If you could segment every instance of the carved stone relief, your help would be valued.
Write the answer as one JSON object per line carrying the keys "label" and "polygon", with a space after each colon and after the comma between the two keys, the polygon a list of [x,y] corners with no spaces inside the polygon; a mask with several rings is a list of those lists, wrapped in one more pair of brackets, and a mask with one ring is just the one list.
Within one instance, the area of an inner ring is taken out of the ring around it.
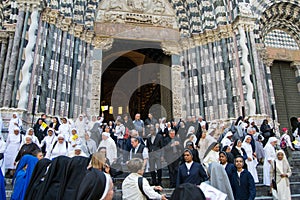
{"label": "carved stone relief", "polygon": [[108,23],[126,23],[143,24],[147,24],[155,26],[159,26],[171,28],[177,28],[177,25],[175,17],[176,15],[173,10],[169,3],[164,0],[131,0],[121,1],[113,0],[111,1],[103,1],[100,5],[97,13],[96,22]]}

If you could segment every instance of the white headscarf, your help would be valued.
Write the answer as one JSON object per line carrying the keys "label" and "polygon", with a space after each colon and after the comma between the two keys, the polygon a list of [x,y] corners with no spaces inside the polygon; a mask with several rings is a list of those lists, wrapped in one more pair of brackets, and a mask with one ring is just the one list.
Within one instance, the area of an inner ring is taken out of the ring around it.
{"label": "white headscarf", "polygon": [[278,140],[277,139],[276,137],[270,137],[268,141],[268,143],[271,143]]}

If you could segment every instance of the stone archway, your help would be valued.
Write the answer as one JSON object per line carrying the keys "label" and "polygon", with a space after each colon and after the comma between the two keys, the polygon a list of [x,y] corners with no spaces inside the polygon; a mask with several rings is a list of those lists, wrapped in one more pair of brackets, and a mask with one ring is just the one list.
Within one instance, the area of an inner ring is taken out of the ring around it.
{"label": "stone archway", "polygon": [[[299,81],[297,82],[300,73],[298,64],[299,64],[299,55],[300,53],[299,48],[294,48],[300,45],[300,39],[299,35],[300,27],[299,19],[300,11],[299,3],[295,1],[288,1],[282,0],[283,1],[274,0],[264,4],[263,1],[256,1],[254,9],[259,16],[256,22],[257,26],[255,31],[257,35],[256,42],[264,47],[264,60],[266,72],[266,79],[270,94],[270,102],[277,121],[283,125],[289,127],[289,117],[287,112],[283,118],[283,112],[287,109],[282,106],[288,102],[286,101],[282,101],[283,98],[280,99],[279,88],[287,87],[285,78],[279,78],[277,77],[288,76],[294,80],[293,88],[297,88],[298,84],[298,95],[296,91],[294,96],[298,96],[300,91],[299,86]],[[293,43],[293,47],[289,46],[289,42]],[[277,84],[279,80],[281,84]],[[276,79],[276,83],[275,81],[271,79]]]}

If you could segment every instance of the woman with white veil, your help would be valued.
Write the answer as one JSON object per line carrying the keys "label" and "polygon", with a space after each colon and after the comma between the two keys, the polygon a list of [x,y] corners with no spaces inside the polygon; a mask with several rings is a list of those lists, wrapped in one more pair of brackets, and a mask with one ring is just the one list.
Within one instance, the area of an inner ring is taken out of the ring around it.
{"label": "woman with white veil", "polygon": [[14,112],[16,113],[13,113],[13,115],[9,123],[9,125],[8,130],[9,134],[13,134],[14,133],[14,129],[17,128],[21,129],[22,125],[22,121],[20,118],[19,120],[18,113]]}
{"label": "woman with white veil", "polygon": [[85,134],[87,127],[87,121],[85,117],[83,116],[85,115],[80,114],[78,118],[76,119],[75,124],[75,128],[77,129],[77,133],[79,137],[83,140],[84,140]]}
{"label": "woman with white veil", "polygon": [[67,117],[63,117],[62,120],[62,122],[57,133],[60,134],[64,135],[65,140],[68,141],[69,141],[69,139],[71,135],[71,126]]}
{"label": "woman with white veil", "polygon": [[251,136],[249,135],[247,135],[244,140],[242,144],[242,146],[244,149],[247,155],[246,163],[248,167],[248,171],[250,172],[254,179],[255,183],[258,183],[259,181],[257,173],[257,171],[256,167],[258,163],[255,155],[252,149],[251,142]]}

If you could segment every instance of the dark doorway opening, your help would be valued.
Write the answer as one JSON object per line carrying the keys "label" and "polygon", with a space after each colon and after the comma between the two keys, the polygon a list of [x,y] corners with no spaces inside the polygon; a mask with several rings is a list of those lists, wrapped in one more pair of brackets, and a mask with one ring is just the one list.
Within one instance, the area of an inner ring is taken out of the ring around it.
{"label": "dark doorway opening", "polygon": [[286,127],[291,129],[293,125],[291,123],[292,119],[298,117],[300,112],[299,100],[300,96],[298,91],[296,79],[295,74],[295,69],[291,68],[289,62],[278,61],[274,61],[273,65],[271,68],[271,72],[274,91],[276,107],[277,111],[278,122],[280,123],[280,128]]}
{"label": "dark doorway opening", "polygon": [[[104,52],[103,58],[103,68],[101,90],[101,107],[106,121],[115,120],[117,116],[120,116],[128,113],[133,120],[136,113],[140,113],[142,119],[146,119],[149,112],[152,112],[155,118],[166,117],[170,119],[172,118],[172,111],[171,90],[169,89],[171,86],[170,71],[161,70],[160,65],[169,66],[171,65],[171,60],[170,56],[165,55],[158,44],[155,43],[145,44],[146,42],[117,40],[118,41],[114,41],[113,48],[107,52]],[[169,79],[169,88],[159,84],[166,79]],[[130,73],[131,78],[125,80],[125,77]],[[146,84],[142,83],[144,79],[150,80]],[[129,87],[134,87],[133,91],[129,92]]]}

